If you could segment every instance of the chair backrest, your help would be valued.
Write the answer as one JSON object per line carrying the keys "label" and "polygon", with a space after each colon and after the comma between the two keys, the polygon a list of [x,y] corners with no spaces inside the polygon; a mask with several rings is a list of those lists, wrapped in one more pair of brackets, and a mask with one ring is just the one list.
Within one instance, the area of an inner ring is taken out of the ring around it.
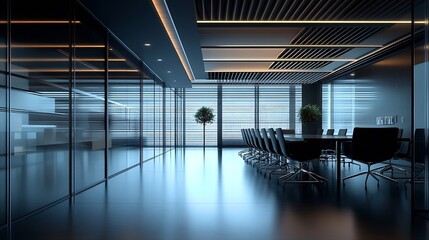
{"label": "chair backrest", "polygon": [[269,139],[270,137],[271,141],[274,152],[281,155],[282,154],[278,141],[276,137],[276,135],[273,128],[269,128],[268,131]]}
{"label": "chair backrest", "polygon": [[265,144],[260,134],[259,129],[253,129],[255,136],[257,140],[258,145],[261,150],[266,150]]}
{"label": "chair backrest", "polygon": [[382,128],[360,128],[356,127],[358,128],[354,128],[353,134],[352,145],[352,158],[359,161],[363,162],[374,163],[384,161],[389,159],[393,157],[396,151],[397,138],[398,134],[398,128],[394,127]]}
{"label": "chair backrest", "polygon": [[328,129],[326,133],[326,135],[333,135],[334,133],[334,129]]}
{"label": "chair backrest", "polygon": [[254,147],[250,136],[248,133],[248,129],[243,129],[243,136],[244,134],[246,144],[250,147]]}
{"label": "chair backrest", "polygon": [[417,128],[419,129],[415,129],[414,143],[415,161],[419,163],[424,163],[425,161],[425,145],[426,147],[425,138],[425,129],[423,128]]}
{"label": "chair backrest", "polygon": [[282,129],[281,128],[277,128],[276,131],[276,138],[278,141],[280,147],[281,153],[281,155],[285,156],[286,158],[287,156],[285,141],[282,131]]}
{"label": "chair backrest", "polygon": [[253,145],[254,145],[254,148],[259,149],[260,149],[260,146],[257,138],[255,134],[255,130],[254,132],[255,129],[251,128],[250,130],[249,128],[249,133],[251,137]]}
{"label": "chair backrest", "polygon": [[347,129],[339,129],[338,134],[340,136],[346,136],[347,132]]}
{"label": "chair backrest", "polygon": [[[401,149],[402,143],[402,141],[398,141],[396,147],[396,152],[397,152]],[[401,128],[399,128],[398,131],[398,136],[396,137],[401,138],[402,138],[403,133],[403,129]]]}
{"label": "chair backrest", "polygon": [[272,153],[274,152],[273,149],[272,144],[269,138],[268,137],[267,133],[265,128],[262,128],[261,130],[261,134],[264,141],[265,147],[268,152]]}
{"label": "chair backrest", "polygon": [[325,129],[318,129],[316,133],[318,135],[322,135],[324,130]]}
{"label": "chair backrest", "polygon": [[285,134],[295,134],[295,129],[282,129],[282,133]]}

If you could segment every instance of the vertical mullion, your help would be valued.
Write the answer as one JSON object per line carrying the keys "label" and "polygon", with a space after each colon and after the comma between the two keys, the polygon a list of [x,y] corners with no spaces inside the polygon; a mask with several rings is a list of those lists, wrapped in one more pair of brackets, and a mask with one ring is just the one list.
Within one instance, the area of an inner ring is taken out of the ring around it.
{"label": "vertical mullion", "polygon": [[68,115],[69,124],[68,122],[69,132],[68,140],[69,142],[69,197],[73,197],[75,190],[75,179],[74,175],[75,171],[75,162],[74,155],[75,137],[74,133],[75,125],[74,110],[75,104],[74,100],[73,87],[75,83],[76,79],[75,72],[75,47],[74,49],[75,41],[75,35],[76,27],[75,22],[76,16],[75,5],[73,1],[69,1],[70,7],[70,16],[71,20],[69,24],[70,28],[69,39],[69,83],[68,85],[69,89],[68,104],[69,108],[68,112],[69,116]]}
{"label": "vertical mullion", "polygon": [[296,109],[296,89],[294,85],[290,85],[289,88],[289,129],[296,129],[296,113],[295,115]]}
{"label": "vertical mullion", "polygon": [[7,219],[6,220],[8,231],[8,236],[11,240],[11,229],[12,217],[11,206],[12,208],[11,199],[11,143],[10,145],[11,138],[10,134],[11,126],[11,116],[10,109],[11,107],[10,102],[11,80],[11,23],[10,25],[11,17],[11,0],[7,0],[6,4],[7,6],[6,20],[7,24],[6,29],[6,44],[7,48],[6,65],[6,123],[6,209],[7,207],[6,215]]}
{"label": "vertical mullion", "polygon": [[161,111],[162,117],[161,123],[162,130],[161,128],[162,144],[162,152],[163,154],[166,150],[166,87],[165,82],[162,86],[162,98],[161,103],[162,101]]}
{"label": "vertical mullion", "polygon": [[186,88],[183,88],[182,108],[181,115],[182,113],[182,142],[183,147],[186,147],[186,100],[185,102],[186,96]]}
{"label": "vertical mullion", "polygon": [[174,91],[174,105],[173,109],[174,115],[174,122],[173,120],[174,126],[174,149],[178,148],[177,147],[177,88],[175,88]]}
{"label": "vertical mullion", "polygon": [[257,85],[255,86],[254,95],[254,105],[255,103],[254,109],[255,107],[254,114],[254,123],[255,129],[259,129],[259,86]]}
{"label": "vertical mullion", "polygon": [[109,38],[109,33],[106,29],[105,40],[105,53],[104,60],[105,58],[104,66],[105,70],[104,81],[104,127],[105,131],[104,136],[105,137],[104,142],[105,147],[104,150],[104,165],[105,163],[104,171],[104,179],[107,180],[109,175],[108,174],[108,156],[109,150],[108,152],[109,146],[109,116],[108,112],[109,108],[109,104],[108,100],[109,98],[108,93],[109,95],[109,88],[108,90],[109,84],[108,85],[109,73],[108,74],[109,67],[109,51],[110,47]]}
{"label": "vertical mullion", "polygon": [[[415,80],[414,71],[410,71],[411,85],[411,107],[412,111],[411,118],[411,128],[410,137],[412,145],[410,149],[411,149],[411,159],[412,157],[411,166],[411,211],[415,211],[415,156],[414,145],[415,147],[414,140],[415,142],[414,135],[415,128],[414,123],[415,107],[414,103],[415,99],[414,92],[414,82]],[[411,44],[411,65],[414,69],[415,65],[415,54],[414,54],[416,46],[415,43],[415,30],[414,26],[415,22],[415,5],[413,0],[410,0],[411,10],[411,37],[412,41]]]}
{"label": "vertical mullion", "polygon": [[[142,72],[140,72],[139,77],[139,90],[140,92],[139,97],[140,95],[139,104],[139,117],[140,115],[139,124],[139,143],[140,149],[139,147],[140,157],[140,164],[144,163],[143,162],[143,140],[142,142],[143,136],[143,94],[143,76]],[[143,69],[142,67],[139,69]]]}
{"label": "vertical mullion", "polygon": [[222,138],[223,138],[222,119],[222,86],[223,85],[219,84],[217,90],[217,117],[218,115],[217,122],[217,146],[218,148],[222,148],[223,147],[223,143]]}

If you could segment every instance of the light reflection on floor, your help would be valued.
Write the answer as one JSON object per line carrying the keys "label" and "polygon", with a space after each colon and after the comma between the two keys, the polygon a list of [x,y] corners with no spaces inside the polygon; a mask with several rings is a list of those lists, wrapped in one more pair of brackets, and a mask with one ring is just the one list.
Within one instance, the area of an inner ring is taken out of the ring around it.
{"label": "light reflection on floor", "polygon": [[[78,195],[70,202],[64,202],[13,225],[13,239],[184,239],[296,239],[426,239],[428,227],[424,221],[418,221],[412,229],[408,198],[404,188],[397,189],[385,183],[381,184],[380,188],[370,185],[366,193],[360,179],[350,180],[341,197],[341,203],[336,202],[334,182],[331,178],[327,190],[312,186],[288,186],[283,190],[272,180],[268,180],[256,172],[254,168],[244,163],[237,154],[239,149],[225,149],[221,152],[209,147],[204,153],[200,148],[190,148],[185,151],[173,151],[146,163],[141,167],[134,168],[109,180],[107,185],[101,184]],[[320,164],[317,169],[326,176],[331,176],[334,169],[329,165]],[[358,169],[344,169],[345,175]]]}

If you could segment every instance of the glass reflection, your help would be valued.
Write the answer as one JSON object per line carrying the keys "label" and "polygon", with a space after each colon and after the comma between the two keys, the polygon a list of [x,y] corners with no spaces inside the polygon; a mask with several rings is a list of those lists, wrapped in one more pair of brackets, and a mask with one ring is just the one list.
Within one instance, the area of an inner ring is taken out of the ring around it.
{"label": "glass reflection", "polygon": [[[117,43],[114,38],[109,40],[111,50],[109,53],[109,68],[119,69],[136,70],[136,72],[129,71],[124,73],[114,72],[109,74],[109,99],[108,103],[109,111],[109,135],[111,143],[108,160],[108,164],[109,175],[113,174],[139,163],[140,161],[140,74],[137,70],[136,64],[132,64],[132,57],[126,57],[126,51]],[[116,59],[123,59],[127,61],[116,61]]]}
{"label": "glass reflection", "polygon": [[11,17],[13,21],[26,20],[64,20],[60,23],[39,23],[30,22],[23,24],[15,24],[11,30],[11,89],[10,93],[11,105],[11,125],[10,129],[11,161],[11,183],[12,219],[15,219],[68,195],[69,173],[69,135],[68,113],[69,109],[68,90],[69,76],[68,72],[69,66],[68,58],[69,54],[69,26],[67,17],[69,12],[69,5],[54,0],[36,1],[14,0],[11,9]]}
{"label": "glass reflection", "polygon": [[163,90],[162,86],[158,85],[155,85],[155,156],[156,156],[162,153],[163,149],[163,133],[162,135],[163,127]]}
{"label": "glass reflection", "polygon": [[[6,223],[7,208],[6,197],[6,191],[7,187],[6,182],[6,143],[7,145],[6,138],[6,75],[5,75],[7,63],[6,62],[7,55],[6,40],[7,24],[0,24],[0,226],[5,225]],[[0,6],[2,6],[0,9],[0,21],[6,21],[6,16],[8,7],[6,0],[0,0]]]}
{"label": "glass reflection", "polygon": [[[6,64],[7,50],[6,46],[7,42],[6,34],[7,30],[7,24],[0,24],[0,72],[2,71],[6,71]],[[0,9],[0,22],[6,22],[7,16],[7,1],[5,0],[0,0],[0,6],[2,6]],[[5,84],[4,81],[4,77],[3,80],[0,76],[0,86]]]}
{"label": "glass reflection", "polygon": [[155,95],[154,90],[155,84],[154,80],[150,79],[143,79],[143,102],[142,100],[143,107],[143,134],[142,138],[143,148],[143,160],[147,160],[154,157],[155,151],[154,153],[155,141],[155,128],[154,124],[155,118],[155,110],[154,105]]}
{"label": "glass reflection", "polygon": [[[75,141],[75,184],[76,192],[104,180],[105,158],[105,106],[105,61],[88,61],[88,59],[105,59],[105,47],[97,47],[105,45],[104,29],[98,24],[82,9],[78,9],[76,19],[82,23],[76,25],[75,30],[76,42],[76,46],[83,45],[89,45],[95,47],[79,48],[75,48],[75,52],[76,56],[75,63],[76,70],[75,75],[75,80],[73,88],[75,127],[74,131]],[[111,145],[111,141],[107,144]]]}

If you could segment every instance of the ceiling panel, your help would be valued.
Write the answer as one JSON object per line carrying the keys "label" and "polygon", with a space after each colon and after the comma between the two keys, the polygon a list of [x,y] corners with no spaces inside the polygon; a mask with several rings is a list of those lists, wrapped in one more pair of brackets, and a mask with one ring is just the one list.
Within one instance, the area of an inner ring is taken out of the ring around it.
{"label": "ceiling panel", "polygon": [[202,52],[204,61],[207,61],[221,59],[241,59],[245,60],[260,59],[275,59],[283,52],[283,48],[271,49],[244,48],[231,49],[219,48],[210,48],[206,49],[202,49]]}
{"label": "ceiling panel", "polygon": [[326,0],[322,1],[312,0],[200,0],[195,0],[195,7],[201,41],[205,71],[210,73],[208,79],[219,83],[292,84],[309,84],[325,79],[333,73],[352,65],[358,66],[357,62],[363,62],[367,57],[391,47],[398,40],[409,34],[411,25],[404,20],[410,20],[410,1],[406,0]]}

